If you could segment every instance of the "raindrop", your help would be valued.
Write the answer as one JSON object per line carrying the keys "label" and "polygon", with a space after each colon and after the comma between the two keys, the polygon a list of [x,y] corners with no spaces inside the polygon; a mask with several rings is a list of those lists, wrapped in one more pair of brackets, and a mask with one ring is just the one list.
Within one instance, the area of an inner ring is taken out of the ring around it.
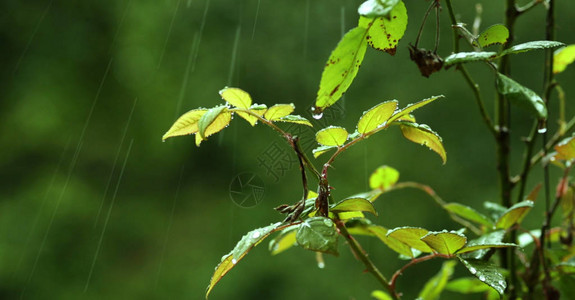
{"label": "raindrop", "polygon": [[318,262],[318,268],[323,269],[325,268],[325,263],[323,261],[319,261],[321,262]]}
{"label": "raindrop", "polygon": [[333,225],[333,221],[330,219],[326,219],[328,218],[324,219],[324,224],[329,227],[332,227]]}
{"label": "raindrop", "polygon": [[475,268],[471,267],[470,266],[469,270],[472,274],[476,274],[477,270]]}
{"label": "raindrop", "polygon": [[257,231],[252,234],[252,238],[255,239],[259,238],[261,235],[259,231]]}
{"label": "raindrop", "polygon": [[321,119],[323,117],[323,113],[321,109],[318,107],[312,107],[311,112],[312,110],[312,117],[317,120]]}
{"label": "raindrop", "polygon": [[543,127],[541,128],[540,128],[537,130],[539,134],[542,134],[547,132],[547,128]]}
{"label": "raindrop", "polygon": [[234,258],[234,260],[233,258],[231,262],[233,262],[231,263],[235,265],[237,262],[238,261]]}
{"label": "raindrop", "polygon": [[323,112],[322,114],[321,112],[317,114],[313,113],[312,116],[314,119],[318,120],[322,118],[323,116]]}
{"label": "raindrop", "polygon": [[482,274],[479,278],[480,281],[485,281],[486,279]]}
{"label": "raindrop", "polygon": [[499,285],[504,286],[505,286],[505,281],[501,280],[498,281]]}

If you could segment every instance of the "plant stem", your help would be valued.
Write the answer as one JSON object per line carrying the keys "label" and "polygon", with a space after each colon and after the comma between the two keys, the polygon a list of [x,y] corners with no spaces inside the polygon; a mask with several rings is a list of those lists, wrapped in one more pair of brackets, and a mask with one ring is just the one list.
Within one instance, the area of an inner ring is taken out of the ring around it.
{"label": "plant stem", "polygon": [[340,220],[336,218],[335,223],[341,234],[347,241],[356,257],[364,264],[368,272],[370,272],[384,287],[391,295],[395,300],[400,298],[395,289],[391,286],[389,282],[382,274],[379,270],[373,263],[368,256],[361,246],[351,235],[347,230],[344,223]]}
{"label": "plant stem", "polygon": [[440,257],[449,259],[450,257],[451,256],[435,253],[429,255],[417,258],[412,259],[409,263],[405,264],[402,268],[396,271],[392,277],[390,283],[391,287],[395,290],[395,288],[396,282],[399,276],[402,275],[405,270],[410,267],[420,263],[423,262],[436,258]]}

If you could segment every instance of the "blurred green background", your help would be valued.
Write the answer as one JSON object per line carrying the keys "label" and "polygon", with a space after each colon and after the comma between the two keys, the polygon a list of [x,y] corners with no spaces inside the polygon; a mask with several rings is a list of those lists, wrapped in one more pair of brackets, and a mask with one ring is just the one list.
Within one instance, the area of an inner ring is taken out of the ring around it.
{"label": "blurred green background", "polygon": [[[310,113],[324,63],[342,35],[356,24],[359,1],[174,0],[154,1],[26,1],[4,0],[0,5],[0,39],[2,47],[0,78],[0,121],[2,125],[0,167],[0,299],[202,299],[215,266],[247,231],[284,219],[271,208],[283,203],[294,203],[301,195],[298,169],[281,137],[268,129],[233,119],[231,127],[196,148],[191,136],[161,142],[161,137],[181,113],[196,107],[212,107],[223,102],[217,92],[225,86],[237,86],[249,92],[258,104],[295,103],[297,113],[312,119]],[[414,42],[427,2],[407,1],[410,23],[395,57],[369,49],[355,82],[332,114],[314,122],[316,130],[330,123],[352,129],[363,111],[384,100],[398,99],[401,106],[441,93],[447,97],[415,113],[418,118],[442,135],[449,159],[445,166],[434,152],[404,140],[395,127],[351,149],[338,161],[330,176],[336,199],[367,190],[367,176],[380,165],[389,165],[401,171],[401,180],[418,181],[432,186],[443,199],[480,207],[483,201],[497,201],[497,183],[494,162],[494,144],[480,118],[470,91],[453,68],[424,79],[409,58],[407,43]],[[314,254],[297,248],[272,258],[263,244],[252,251],[213,291],[212,299],[368,299],[370,291],[380,288],[342,242],[340,258],[326,257],[326,268],[317,268]],[[433,230],[460,228],[421,191],[400,191],[384,195],[375,203],[380,215],[372,220],[389,228],[400,226],[421,226]],[[233,178],[245,172],[260,179],[265,192],[261,204],[248,208],[235,204],[230,198]],[[538,92],[542,90],[542,51],[512,57],[515,79]],[[442,261],[432,261],[407,271],[398,283],[408,299],[414,298],[427,279],[436,273]],[[388,277],[404,263],[377,240],[359,238],[375,262]],[[518,22],[517,42],[544,39],[543,10],[540,6]],[[558,1],[557,39],[569,44],[575,43],[575,25],[572,21],[575,2]],[[526,135],[532,121],[520,110],[513,116],[513,169],[516,173],[521,159],[521,136]],[[487,107],[492,108],[493,76],[484,65],[469,66],[483,89]],[[502,1],[484,1],[483,29],[502,20]],[[438,53],[444,57],[450,54],[452,42],[446,9],[441,14],[442,38]],[[476,1],[453,1],[461,21],[472,25]],[[575,71],[571,68],[558,76],[568,96],[575,95]],[[430,20],[419,46],[433,48],[434,26]],[[527,218],[527,225],[537,226],[542,204]],[[535,171],[528,187],[539,181],[541,171]],[[571,116],[575,107],[568,102],[567,113]],[[303,138],[311,141],[314,133],[308,131]],[[556,100],[549,109],[556,111]]]}

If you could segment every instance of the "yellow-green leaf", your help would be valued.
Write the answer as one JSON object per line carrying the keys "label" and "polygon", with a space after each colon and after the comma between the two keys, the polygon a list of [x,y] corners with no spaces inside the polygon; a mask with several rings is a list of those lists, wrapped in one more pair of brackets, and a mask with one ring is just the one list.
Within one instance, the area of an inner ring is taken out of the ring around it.
{"label": "yellow-green leaf", "polygon": [[372,225],[368,220],[363,222],[355,222],[349,227],[349,223],[346,224],[349,228],[349,233],[356,235],[365,235],[374,236],[381,240],[384,244],[394,251],[404,256],[414,258],[415,256],[411,247],[404,243],[394,238],[387,236],[388,229],[382,226]]}
{"label": "yellow-green leaf", "polygon": [[427,125],[423,124],[409,123],[407,122],[400,125],[401,130],[404,137],[412,142],[426,146],[430,149],[437,153],[441,158],[444,164],[446,163],[446,153],[442,143],[442,140],[440,136],[429,128]]}
{"label": "yellow-green leaf", "polygon": [[298,115],[290,115],[280,118],[275,120],[275,121],[286,122],[304,125],[308,126],[313,127],[313,126],[309,120]]}
{"label": "yellow-green leaf", "polygon": [[349,134],[348,133],[345,128],[333,126],[325,128],[316,133],[316,141],[320,144],[326,146],[340,146],[344,144],[347,140]]}
{"label": "yellow-green leaf", "polygon": [[563,140],[557,145],[556,144],[555,149],[559,155],[557,155],[557,159],[570,160],[575,159],[575,139],[574,137],[570,137]]}
{"label": "yellow-green leaf", "polygon": [[252,102],[250,95],[246,92],[238,88],[233,88],[227,87],[219,91],[221,98],[226,101],[232,105],[239,108],[247,109],[251,106]]}
{"label": "yellow-green leaf", "polygon": [[318,114],[328,107],[337,102],[346,91],[351,84],[356,75],[363,60],[367,47],[366,37],[367,35],[367,28],[356,27],[345,34],[331,54],[323,71],[315,104],[314,112]]}
{"label": "yellow-green leaf", "polygon": [[370,188],[374,189],[378,189],[385,190],[393,186],[398,181],[399,177],[399,172],[395,169],[391,167],[387,166],[381,166],[372,173],[369,179]]}
{"label": "yellow-green leaf", "polygon": [[179,117],[176,121],[167,132],[163,135],[162,140],[166,140],[168,138],[177,136],[193,134],[198,132],[198,122],[203,115],[209,110],[205,109],[196,109],[188,112]]}
{"label": "yellow-green leaf", "polygon": [[360,15],[372,18],[377,17],[388,17],[393,8],[397,5],[400,0],[367,0],[359,6],[358,11]]}
{"label": "yellow-green leaf", "polygon": [[365,215],[360,211],[345,211],[337,213],[338,218],[343,221],[356,218],[365,218]]}
{"label": "yellow-green leaf", "polygon": [[369,212],[377,216],[377,213],[373,204],[369,200],[362,198],[349,198],[343,200],[336,204],[331,209],[332,212],[343,212],[358,211]]}
{"label": "yellow-green leaf", "polygon": [[445,289],[449,291],[465,294],[484,292],[491,289],[489,286],[474,277],[462,277],[464,278],[459,278],[451,281],[446,285]]}
{"label": "yellow-green leaf", "polygon": [[383,291],[379,290],[374,290],[373,292],[372,290],[371,297],[372,297],[378,300],[393,300],[393,299],[390,295]]}
{"label": "yellow-green leaf", "polygon": [[393,100],[378,104],[364,113],[360,119],[357,125],[357,131],[362,134],[367,133],[377,128],[385,123],[392,115],[395,111],[397,107],[397,100]]}
{"label": "yellow-green leaf", "polygon": [[[227,111],[227,106],[218,106],[208,110],[206,113],[202,115],[198,122],[198,134],[204,139],[210,134],[206,134],[208,128],[217,120],[219,116]],[[219,126],[218,124],[222,122],[219,120],[214,128],[218,128]],[[224,128],[228,124],[224,124],[226,125],[218,130],[218,131]]]}
{"label": "yellow-green leaf", "polygon": [[388,123],[390,123],[403,117],[409,114],[415,110],[424,106],[440,98],[444,98],[443,94],[438,96],[433,96],[415,103],[410,104],[401,110],[395,113],[388,121]]}
{"label": "yellow-green leaf", "polygon": [[214,286],[246,255],[251,249],[260,243],[273,232],[277,230],[283,224],[279,222],[265,227],[253,230],[245,234],[230,253],[222,257],[221,263],[216,268],[206,292],[206,300],[214,287]]}
{"label": "yellow-green leaf", "polygon": [[277,237],[270,241],[269,245],[269,249],[272,255],[276,255],[290,248],[296,244],[296,233],[299,226],[292,226],[281,231]]}
{"label": "yellow-green leaf", "polygon": [[414,227],[400,227],[388,231],[387,236],[395,239],[405,244],[410,247],[418,250],[424,252],[429,253],[434,251],[424,242],[420,239],[424,236],[429,232],[427,229]]}
{"label": "yellow-green leaf", "polygon": [[314,158],[316,158],[323,154],[328,152],[333,149],[337,149],[337,146],[320,146],[316,148],[312,150],[312,151]]}
{"label": "yellow-green leaf", "polygon": [[465,219],[484,225],[490,228],[493,227],[493,222],[486,216],[478,212],[474,209],[468,206],[463,205],[458,203],[449,203],[443,206],[447,210]]}
{"label": "yellow-green leaf", "polygon": [[282,118],[289,115],[293,112],[295,108],[293,104],[277,104],[273,106],[269,108],[268,108],[264,115],[265,119],[266,119],[270,121],[277,121]]}
{"label": "yellow-green leaf", "polygon": [[496,44],[506,44],[509,37],[509,31],[504,25],[500,24],[496,24],[491,26],[481,33],[477,40],[477,41],[481,47],[485,47]]}
{"label": "yellow-green leaf", "polygon": [[569,64],[573,63],[574,60],[575,62],[575,45],[569,45],[569,46],[556,50],[554,54],[553,65],[553,74],[557,74],[564,71]]}
{"label": "yellow-green leaf", "polygon": [[503,248],[514,247],[518,246],[516,244],[508,243],[496,243],[494,244],[485,244],[477,245],[467,246],[457,251],[457,254],[461,254],[475,251],[484,249],[499,248]]}
{"label": "yellow-green leaf", "polygon": [[[263,116],[267,109],[266,105],[265,105],[256,104],[252,105],[248,108],[250,112],[259,116]],[[249,122],[251,126],[255,126],[256,122],[257,123],[258,119],[257,117],[246,112],[244,112],[238,111],[237,114],[244,119]]]}
{"label": "yellow-green leaf", "polygon": [[507,229],[515,224],[520,223],[527,213],[532,209],[534,205],[532,201],[527,200],[518,203],[509,208],[499,219],[496,223],[496,228],[501,229]]}
{"label": "yellow-green leaf", "polygon": [[[379,17],[374,19],[367,17],[360,16],[359,25],[360,27],[369,28],[368,34],[366,38],[368,45],[377,50],[384,51],[394,55],[399,41],[403,36],[407,27],[408,19],[407,10],[405,5],[401,0],[389,13],[389,17]],[[369,25],[372,21],[374,24]]]}
{"label": "yellow-green leaf", "polygon": [[443,231],[439,232],[430,232],[425,235],[420,239],[436,252],[440,254],[452,255],[465,246],[467,242],[466,236],[457,232],[453,231]]}

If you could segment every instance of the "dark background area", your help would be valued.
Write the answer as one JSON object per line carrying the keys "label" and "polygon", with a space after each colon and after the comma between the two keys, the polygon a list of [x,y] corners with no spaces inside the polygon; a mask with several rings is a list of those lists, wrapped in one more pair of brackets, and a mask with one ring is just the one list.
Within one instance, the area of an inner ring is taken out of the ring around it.
{"label": "dark background area", "polygon": [[[0,5],[0,146],[0,299],[202,299],[215,266],[245,232],[284,219],[272,207],[297,201],[301,195],[298,167],[289,161],[289,148],[276,133],[260,125],[253,128],[236,116],[229,128],[196,147],[192,137],[174,138],[162,144],[161,137],[179,115],[191,109],[222,104],[218,91],[227,85],[246,89],[259,104],[294,103],[298,114],[312,119],[309,109],[313,103],[324,63],[344,32],[356,26],[358,1],[173,0],[157,1],[4,1]],[[407,44],[414,41],[428,2],[408,0],[409,25],[395,57],[369,49],[356,79],[333,115],[314,122],[316,131],[330,124],[343,126],[352,132],[361,113],[381,101],[397,99],[401,107],[439,93],[447,97],[415,112],[419,122],[428,124],[442,136],[449,160],[445,166],[434,152],[405,140],[395,127],[373,137],[343,154],[329,175],[336,200],[368,189],[367,176],[380,165],[389,165],[399,170],[403,181],[418,181],[432,186],[445,201],[458,202],[480,208],[483,201],[498,201],[494,142],[481,120],[470,90],[453,68],[424,79],[409,58]],[[341,242],[340,257],[326,256],[326,268],[317,268],[314,253],[295,248],[275,257],[269,255],[266,241],[251,252],[213,291],[212,299],[366,299],[379,286]],[[422,192],[405,190],[383,195],[375,204],[380,214],[372,220],[386,227],[419,226],[434,230],[460,228]],[[535,51],[512,57],[514,79],[540,93],[542,89],[543,52]],[[252,173],[262,180],[265,192],[262,202],[251,208],[238,206],[230,198],[230,183],[241,173]],[[408,300],[415,297],[427,279],[434,275],[442,263],[439,259],[408,270],[397,284]],[[387,277],[405,263],[376,239],[360,238],[371,257]],[[544,39],[544,9],[539,6],[517,23],[517,43]],[[574,2],[558,0],[557,41],[575,44]],[[522,110],[513,111],[513,173],[518,172],[522,157],[521,136],[527,135],[532,121]],[[481,87],[490,113],[493,106],[493,74],[482,63],[469,66]],[[482,30],[503,20],[503,1],[484,1]],[[442,10],[439,54],[446,58],[452,51],[451,31],[446,9]],[[453,1],[461,23],[473,24],[476,1]],[[569,69],[558,76],[568,98],[575,93],[575,70]],[[431,18],[419,45],[433,48],[434,26]],[[542,201],[525,221],[528,229],[539,225]],[[537,169],[529,182],[528,189],[540,180],[541,172]],[[274,160],[260,163],[273,149],[279,149]],[[575,112],[572,104],[567,102],[567,116]],[[550,111],[557,112],[557,101],[551,102]],[[270,174],[265,164],[275,167]],[[302,137],[312,140],[313,132]],[[328,158],[319,157],[318,166]],[[465,273],[459,265],[457,275]],[[550,120],[551,133],[556,123]]]}

